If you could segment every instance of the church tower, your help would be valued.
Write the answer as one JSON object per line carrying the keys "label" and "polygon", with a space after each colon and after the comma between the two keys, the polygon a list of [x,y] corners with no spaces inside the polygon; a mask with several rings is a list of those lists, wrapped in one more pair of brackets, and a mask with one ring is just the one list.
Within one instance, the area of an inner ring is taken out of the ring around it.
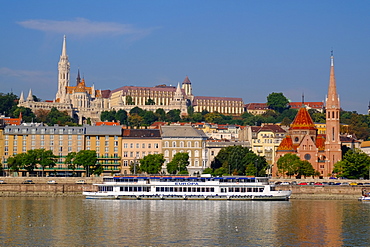
{"label": "church tower", "polygon": [[56,98],[55,100],[56,102],[65,103],[66,99],[66,87],[69,86],[70,67],[70,63],[69,63],[67,54],[66,49],[66,37],[64,34],[64,38],[62,48],[62,52],[58,65],[58,90],[56,94]]}
{"label": "church tower", "polygon": [[335,164],[342,159],[342,155],[340,137],[340,104],[339,97],[337,93],[335,76],[334,71],[334,57],[332,51],[331,55],[330,78],[329,82],[328,93],[326,100],[326,140],[325,142],[326,162],[324,170],[328,173],[323,175],[325,176],[331,174]]}

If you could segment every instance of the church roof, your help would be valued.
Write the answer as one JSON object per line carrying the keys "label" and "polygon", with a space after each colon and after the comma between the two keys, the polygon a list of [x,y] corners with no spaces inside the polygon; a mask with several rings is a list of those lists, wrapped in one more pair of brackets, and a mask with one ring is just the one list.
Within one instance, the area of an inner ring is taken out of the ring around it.
{"label": "church roof", "polygon": [[182,84],[191,84],[191,82],[188,77],[189,76],[186,76]]}
{"label": "church roof", "polygon": [[316,130],[316,128],[314,123],[306,108],[305,107],[301,107],[303,108],[300,108],[292,124],[291,125],[290,129],[305,129]]}
{"label": "church roof", "polygon": [[298,147],[298,145],[293,145],[293,142],[291,136],[286,136],[282,141],[279,146],[278,145],[277,151],[285,151],[296,152]]}

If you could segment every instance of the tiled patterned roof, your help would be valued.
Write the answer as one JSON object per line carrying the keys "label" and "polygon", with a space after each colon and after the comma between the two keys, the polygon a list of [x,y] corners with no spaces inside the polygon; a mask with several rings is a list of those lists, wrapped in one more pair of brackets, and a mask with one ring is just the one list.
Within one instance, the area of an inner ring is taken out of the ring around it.
{"label": "tiled patterned roof", "polygon": [[286,136],[282,141],[277,149],[279,151],[291,151],[293,152],[297,150],[298,145],[294,144],[296,145],[293,144],[291,136]]}
{"label": "tiled patterned roof", "polygon": [[300,108],[292,124],[291,125],[290,129],[307,129],[316,130],[316,128],[313,121],[306,108],[302,107],[303,108]]}

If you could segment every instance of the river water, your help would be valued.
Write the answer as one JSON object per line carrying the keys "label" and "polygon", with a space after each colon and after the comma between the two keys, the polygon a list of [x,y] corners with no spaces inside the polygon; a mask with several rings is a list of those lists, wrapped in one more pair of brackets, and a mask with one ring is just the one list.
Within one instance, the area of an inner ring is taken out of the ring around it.
{"label": "river water", "polygon": [[0,199],[0,246],[7,246],[370,246],[370,203],[344,200],[293,200],[286,202],[228,201],[185,201],[107,200],[90,200],[72,197],[58,197],[54,198],[38,197],[9,197]]}

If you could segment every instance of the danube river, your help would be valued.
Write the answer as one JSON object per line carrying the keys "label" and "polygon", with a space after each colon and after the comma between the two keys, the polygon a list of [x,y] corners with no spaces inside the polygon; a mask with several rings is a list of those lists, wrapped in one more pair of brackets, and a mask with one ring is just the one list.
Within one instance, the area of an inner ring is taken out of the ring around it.
{"label": "danube river", "polygon": [[166,246],[368,246],[370,242],[370,203],[344,200],[293,200],[285,202],[225,201],[189,201],[105,200],[88,200],[78,197],[58,197],[54,198],[38,197],[8,197],[0,199],[0,212],[1,216],[0,233],[0,246]]}

